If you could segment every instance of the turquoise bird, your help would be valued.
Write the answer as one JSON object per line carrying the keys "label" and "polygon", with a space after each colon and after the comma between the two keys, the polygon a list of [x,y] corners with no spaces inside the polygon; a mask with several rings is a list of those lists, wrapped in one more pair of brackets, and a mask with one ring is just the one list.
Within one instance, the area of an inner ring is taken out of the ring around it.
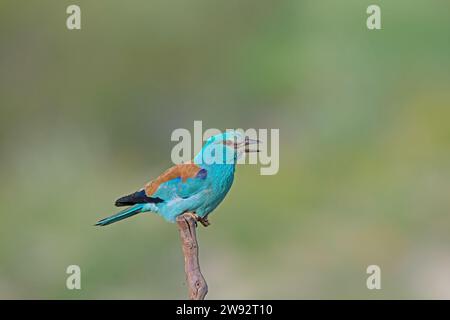
{"label": "turquoise bird", "polygon": [[96,226],[105,226],[143,212],[154,212],[170,222],[175,222],[177,217],[182,214],[188,212],[192,214],[194,218],[205,226],[209,226],[208,216],[223,200],[233,184],[236,162],[244,153],[260,151],[256,149],[250,149],[250,145],[258,145],[259,141],[245,137],[237,131],[229,131],[209,138],[201,150],[191,162],[176,165],[168,169],[157,178],[148,183],[141,189],[129,195],[120,198],[115,202],[115,206],[129,206],[128,208],[113,215],[97,222]]}

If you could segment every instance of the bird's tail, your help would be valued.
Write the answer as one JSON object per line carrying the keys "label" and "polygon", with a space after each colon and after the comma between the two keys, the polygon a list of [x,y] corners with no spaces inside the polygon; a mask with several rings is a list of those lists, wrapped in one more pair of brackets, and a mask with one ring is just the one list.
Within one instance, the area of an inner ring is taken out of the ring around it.
{"label": "bird's tail", "polygon": [[110,224],[127,218],[135,215],[141,212],[144,205],[142,204],[137,204],[117,213],[109,217],[103,219],[99,221],[94,225],[96,226],[105,226]]}

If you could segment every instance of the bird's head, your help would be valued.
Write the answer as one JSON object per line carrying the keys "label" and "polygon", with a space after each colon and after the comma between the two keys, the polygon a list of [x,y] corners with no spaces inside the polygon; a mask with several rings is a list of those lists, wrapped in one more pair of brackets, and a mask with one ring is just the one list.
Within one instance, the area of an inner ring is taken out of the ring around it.
{"label": "bird's head", "polygon": [[[201,160],[207,164],[235,164],[237,159],[241,157],[244,153],[255,152],[259,152],[258,145],[260,140],[252,139],[235,130],[232,130],[210,137],[205,143],[200,153],[195,158],[196,162]],[[252,148],[255,144],[256,148]]]}

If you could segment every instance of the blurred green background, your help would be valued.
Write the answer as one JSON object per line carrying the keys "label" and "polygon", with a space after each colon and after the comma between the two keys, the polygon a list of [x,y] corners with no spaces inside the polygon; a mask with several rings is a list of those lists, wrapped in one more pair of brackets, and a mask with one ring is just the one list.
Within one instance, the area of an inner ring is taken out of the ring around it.
{"label": "blurred green background", "polygon": [[[450,298],[450,1],[313,0],[305,1],[227,0],[37,1],[1,0],[0,5],[0,211],[0,298],[117,299],[187,298],[180,242],[176,226],[148,213],[105,228],[92,227],[97,220],[115,212],[113,200],[136,189],[171,165],[171,132],[177,128],[193,129],[193,120],[203,120],[203,128],[280,128],[280,172],[273,176],[260,176],[258,166],[239,166],[231,193],[211,217],[212,226],[198,229],[202,268],[211,290],[206,298],[272,298],[276,299],[325,298]],[[366,7],[372,3],[382,6],[382,31],[369,31],[366,27]],[[66,7],[71,4],[81,5],[83,29],[69,32],[66,27]],[[82,290],[66,290],[66,268],[73,263],[82,267]],[[366,268],[375,263],[382,269],[382,290],[366,289]]]}

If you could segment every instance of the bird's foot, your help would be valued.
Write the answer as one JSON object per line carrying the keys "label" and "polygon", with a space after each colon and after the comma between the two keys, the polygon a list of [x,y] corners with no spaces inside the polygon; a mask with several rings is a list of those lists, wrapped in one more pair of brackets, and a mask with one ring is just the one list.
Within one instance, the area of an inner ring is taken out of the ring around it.
{"label": "bird's foot", "polygon": [[192,212],[185,212],[185,215],[191,216],[194,220],[195,221],[195,225],[197,226],[197,222],[199,218],[200,217],[196,214]]}
{"label": "bird's foot", "polygon": [[205,218],[198,217],[198,221],[205,227],[207,227],[211,224],[208,219],[207,217],[203,217]]}
{"label": "bird's foot", "polygon": [[205,227],[209,226],[210,224],[209,220],[205,217],[203,218],[199,216],[195,213],[191,212],[186,212],[186,214],[190,215],[197,223],[197,221],[199,222]]}

